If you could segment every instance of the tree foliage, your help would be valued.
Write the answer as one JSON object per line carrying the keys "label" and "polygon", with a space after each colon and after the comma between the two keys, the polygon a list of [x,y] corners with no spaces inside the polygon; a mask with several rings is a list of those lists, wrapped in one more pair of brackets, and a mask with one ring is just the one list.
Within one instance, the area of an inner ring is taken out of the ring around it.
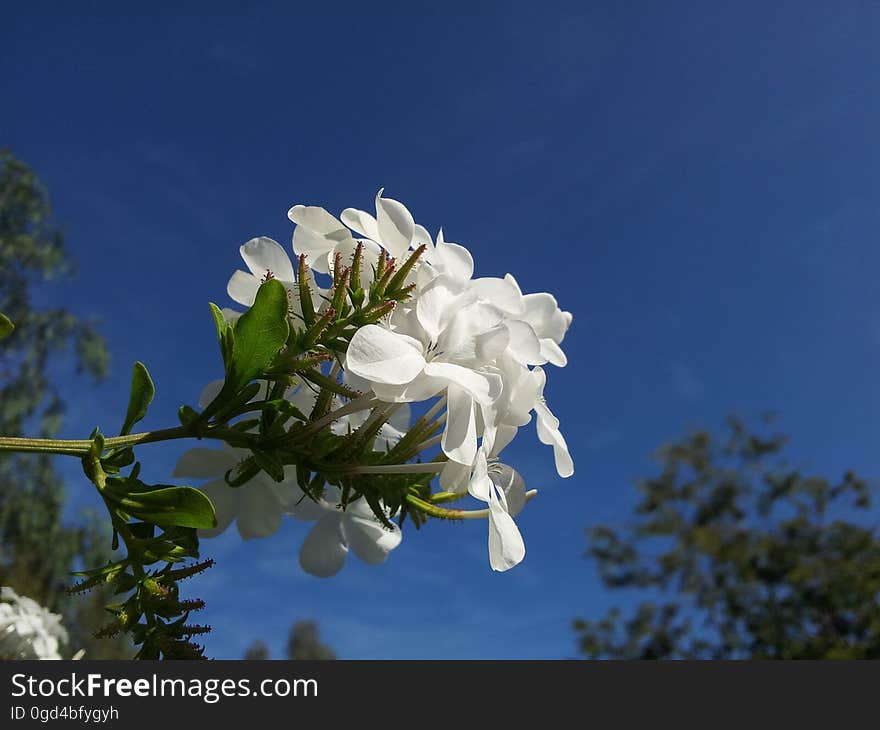
{"label": "tree foliage", "polygon": [[337,656],[331,647],[321,642],[316,621],[306,620],[296,622],[291,629],[287,646],[287,655],[290,660],[335,660]]}
{"label": "tree foliage", "polygon": [[[302,620],[294,623],[290,631],[286,648],[288,660],[337,660],[337,655],[330,646],[321,642],[317,622],[310,620]],[[247,660],[266,660],[270,658],[270,652],[268,646],[261,640],[255,640],[246,650],[243,658]]]}
{"label": "tree foliage", "polygon": [[[41,309],[33,306],[33,285],[73,273],[74,266],[64,247],[62,234],[54,222],[48,197],[32,170],[5,150],[0,150],[0,311],[14,323],[14,328],[0,343],[0,434],[31,433],[45,438],[57,434],[65,408],[48,367],[66,353],[71,354],[76,371],[97,380],[106,374],[109,358],[105,343],[92,323],[82,321],[71,312],[60,308]],[[89,565],[105,560],[110,534],[87,514],[74,526],[64,521],[65,486],[48,454],[0,454],[0,585],[8,585],[53,611],[62,613],[71,638],[71,650],[84,649],[89,658],[122,656],[122,641],[97,640],[91,635],[104,618],[103,599],[99,594],[86,600],[68,600],[66,593],[71,571],[83,564]]]}
{"label": "tree foliage", "polygon": [[600,575],[607,588],[635,590],[644,599],[628,617],[617,608],[600,620],[576,620],[580,652],[590,658],[646,659],[697,658],[729,659],[746,658],[880,658],[880,536],[871,506],[874,487],[850,471],[837,481],[805,474],[781,460],[784,437],[752,432],[739,419],[728,419],[728,434],[721,439],[701,431],[659,450],[660,475],[639,482],[640,499],[632,523],[622,529],[602,525],[589,530],[589,555],[597,562]]}

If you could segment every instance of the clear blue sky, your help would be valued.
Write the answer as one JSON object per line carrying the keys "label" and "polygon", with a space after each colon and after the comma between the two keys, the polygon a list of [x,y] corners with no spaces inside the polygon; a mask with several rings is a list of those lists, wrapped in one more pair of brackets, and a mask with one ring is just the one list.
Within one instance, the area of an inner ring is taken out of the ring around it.
{"label": "clear blue sky", "polygon": [[[625,519],[634,500],[633,479],[650,473],[653,448],[693,426],[718,426],[726,413],[776,411],[793,439],[791,457],[830,476],[850,467],[872,478],[880,474],[880,245],[880,74],[880,7],[855,1],[838,3],[332,3],[178,3],[164,12],[136,3],[6,3],[0,13],[3,95],[0,140],[35,168],[48,188],[81,272],[75,281],[44,288],[40,300],[100,316],[113,353],[112,377],[97,389],[70,378],[67,436],[83,437],[95,423],[112,432],[125,405],[131,362],[145,360],[159,388],[146,427],[173,425],[178,404],[194,403],[203,384],[220,374],[208,300],[226,304],[225,281],[239,264],[238,245],[263,234],[289,245],[288,207],[295,203],[368,208],[378,186],[407,204],[420,222],[473,249],[479,275],[514,274],[526,291],[552,291],[575,318],[566,343],[570,367],[552,372],[547,397],[562,423],[577,465],[574,479],[557,479],[550,454],[527,427],[505,455],[542,494],[519,519],[529,551],[523,565],[504,575],[487,569],[484,525],[431,525],[420,533],[410,532],[385,566],[370,569],[351,559],[337,578],[322,582],[301,573],[296,558],[304,527],[291,521],[275,538],[242,544],[233,534],[203,545],[220,563],[199,586],[217,633],[206,642],[213,657],[236,658],[253,638],[262,637],[279,653],[292,619],[317,618],[327,639],[346,657],[561,657],[573,655],[572,617],[598,616],[619,598],[604,591],[583,555],[586,525]],[[166,480],[185,444],[141,448],[149,477]],[[70,492],[88,489],[78,478]]]}

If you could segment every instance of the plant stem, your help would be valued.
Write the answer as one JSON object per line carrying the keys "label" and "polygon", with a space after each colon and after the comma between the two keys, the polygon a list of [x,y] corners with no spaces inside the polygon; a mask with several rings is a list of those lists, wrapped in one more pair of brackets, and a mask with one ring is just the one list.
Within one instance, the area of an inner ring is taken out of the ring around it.
{"label": "plant stem", "polygon": [[[183,426],[153,431],[105,438],[104,443],[105,449],[110,449],[185,438],[209,438],[222,439],[231,438],[238,441],[247,440],[248,434],[228,429],[216,429],[206,428],[203,434],[197,436]],[[43,453],[76,456],[82,456],[90,452],[92,441],[88,439],[48,439],[0,436],[0,452]]]}
{"label": "plant stem", "polygon": [[[488,519],[490,513],[489,509],[472,510],[450,509],[440,507],[436,504],[427,502],[419,498],[412,494],[407,494],[405,498],[407,503],[412,507],[426,515],[440,519],[455,520],[473,520]],[[525,493],[526,501],[530,501],[537,493],[537,490],[533,489]]]}

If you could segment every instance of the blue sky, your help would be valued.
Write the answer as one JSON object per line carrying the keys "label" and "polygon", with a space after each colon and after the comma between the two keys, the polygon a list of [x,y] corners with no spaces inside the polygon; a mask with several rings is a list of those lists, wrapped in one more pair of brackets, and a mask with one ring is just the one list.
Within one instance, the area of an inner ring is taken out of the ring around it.
{"label": "blue sky", "polygon": [[[880,101],[880,11],[873,3],[471,3],[269,4],[180,3],[147,12],[141,4],[33,3],[4,6],[0,31],[5,106],[0,119],[0,142],[34,167],[48,188],[81,274],[41,289],[39,301],[101,316],[113,356],[112,376],[96,389],[64,375],[70,409],[64,433],[80,438],[97,423],[112,432],[125,406],[131,362],[145,360],[159,389],[146,428],[172,425],[178,404],[194,403],[203,384],[220,373],[208,300],[226,305],[226,279],[239,264],[238,245],[263,234],[289,245],[288,209],[293,203],[369,208],[377,187],[406,203],[418,221],[472,248],[479,276],[513,273],[526,291],[551,291],[575,319],[564,345],[571,364],[550,374],[547,398],[561,421],[577,465],[572,480],[557,479],[549,452],[526,427],[505,455],[541,493],[519,520],[529,550],[524,564],[505,575],[488,569],[484,525],[438,525],[405,534],[404,543],[381,568],[368,568],[351,559],[338,577],[323,582],[302,574],[295,560],[304,527],[292,522],[273,538],[244,544],[231,534],[203,546],[220,563],[198,586],[216,633],[207,640],[209,655],[236,658],[253,638],[264,637],[279,654],[292,620],[313,617],[342,656],[356,658],[554,658],[574,655],[571,618],[596,617],[621,599],[604,591],[584,554],[586,525],[627,519],[637,477],[651,473],[651,451],[693,426],[717,427],[727,413],[779,412],[794,461],[831,476],[851,467],[871,478],[880,474],[880,291],[879,287]],[[185,443],[141,448],[147,476],[166,480]],[[71,491],[90,503],[87,486],[68,464]]]}

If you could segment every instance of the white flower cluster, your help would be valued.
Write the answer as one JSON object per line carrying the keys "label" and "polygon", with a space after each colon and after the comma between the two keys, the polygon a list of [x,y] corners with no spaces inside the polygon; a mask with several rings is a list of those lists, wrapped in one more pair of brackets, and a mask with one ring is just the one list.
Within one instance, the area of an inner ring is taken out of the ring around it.
{"label": "white flower cluster", "polygon": [[[567,358],[560,347],[572,318],[549,293],[523,294],[514,276],[474,278],[474,260],[465,246],[445,241],[441,229],[435,241],[400,202],[383,197],[381,189],[375,198],[376,215],[350,208],[338,219],[320,207],[296,205],[287,214],[294,223],[293,250],[306,255],[313,271],[332,275],[336,260],[349,261],[359,244],[362,248],[364,286],[369,285],[383,251],[400,262],[421,246],[426,248],[407,277],[413,294],[375,324],[361,326],[350,340],[340,377],[370,397],[340,404],[332,428],[342,434],[369,419],[363,408],[395,414],[379,435],[378,451],[399,439],[407,431],[410,404],[433,401],[429,414],[445,420],[442,435],[424,446],[438,442],[447,460],[438,480],[444,493],[470,495],[488,506],[490,564],[494,570],[505,571],[522,561],[526,550],[513,518],[528,500],[523,480],[513,468],[498,462],[499,453],[535,415],[538,440],[552,447],[559,476],[570,477],[574,467],[558,422],[544,400],[545,365],[566,366]],[[205,487],[217,507],[220,531],[236,517],[243,538],[262,536],[278,529],[283,512],[317,523],[303,545],[300,560],[304,569],[318,576],[332,575],[340,569],[349,548],[368,563],[380,563],[400,541],[400,533],[383,527],[366,506],[355,503],[342,512],[329,489],[319,504],[304,497],[292,478],[279,484],[260,476],[243,489],[229,490],[221,479]],[[293,265],[283,247],[269,238],[256,238],[241,246],[241,255],[250,272],[236,271],[228,283],[227,294],[240,305],[251,306],[261,283],[271,276],[288,286],[295,315],[298,292]],[[196,477],[221,476],[238,457],[229,450],[224,460],[199,448],[184,455],[175,474]],[[287,394],[293,399],[314,397],[307,387],[298,387]],[[406,466],[388,467],[388,473],[402,473]],[[311,289],[321,293],[312,273]]]}
{"label": "white flower cluster", "polygon": [[31,599],[17,594],[11,587],[1,587],[0,592],[0,657],[10,659],[26,659],[53,660],[62,659],[59,652],[60,646],[68,641],[68,633],[61,623],[61,616],[50,612]]}

